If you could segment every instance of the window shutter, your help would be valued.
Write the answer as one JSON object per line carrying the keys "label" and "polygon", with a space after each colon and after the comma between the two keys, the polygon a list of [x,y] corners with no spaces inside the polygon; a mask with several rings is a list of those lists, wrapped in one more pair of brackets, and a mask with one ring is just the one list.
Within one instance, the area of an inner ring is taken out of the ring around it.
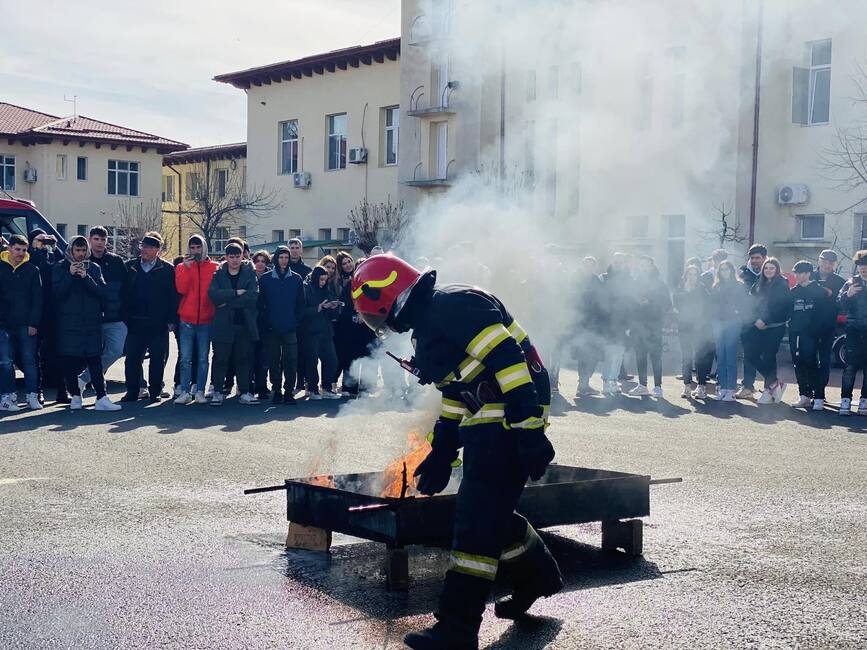
{"label": "window shutter", "polygon": [[797,124],[804,125],[808,124],[809,118],[809,99],[810,69],[796,66],[793,70],[792,103],[792,123]]}

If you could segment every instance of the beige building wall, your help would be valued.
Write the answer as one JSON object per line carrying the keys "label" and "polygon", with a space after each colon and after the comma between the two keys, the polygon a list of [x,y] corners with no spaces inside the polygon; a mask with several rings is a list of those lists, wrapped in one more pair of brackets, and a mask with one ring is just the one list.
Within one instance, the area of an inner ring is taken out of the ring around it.
{"label": "beige building wall", "polygon": [[[65,235],[67,239],[97,224],[109,226],[123,226],[123,214],[140,209],[151,209],[159,220],[162,156],[150,147],[145,153],[140,146],[117,145],[114,149],[105,143],[98,148],[93,144],[71,141],[65,145],[58,139],[49,144],[28,145],[0,143],[0,154],[16,156],[16,188],[12,195],[35,202],[37,209],[56,226],[65,224]],[[108,160],[130,161],[139,163],[139,196],[121,196],[108,194]],[[86,157],[87,174],[85,181],[77,178],[77,157]],[[28,167],[36,169],[38,179],[34,184],[23,181],[23,170]],[[65,177],[59,173],[58,156],[65,156]]]}
{"label": "beige building wall", "polygon": [[[247,188],[273,188],[279,191],[283,207],[263,219],[253,218],[248,222],[248,237],[252,244],[272,241],[281,234],[288,239],[299,229],[305,239],[343,238],[350,228],[347,219],[350,210],[366,197],[371,202],[397,201],[397,165],[385,165],[383,158],[383,109],[399,105],[399,62],[386,60],[382,63],[374,63],[261,86],[252,86],[248,91],[248,163]],[[365,146],[369,151],[367,164],[346,164],[346,168],[329,172],[326,167],[328,115],[347,114],[347,149]],[[293,187],[293,175],[281,173],[280,122],[297,119],[299,141],[298,170],[311,174],[311,185],[307,190]]]}

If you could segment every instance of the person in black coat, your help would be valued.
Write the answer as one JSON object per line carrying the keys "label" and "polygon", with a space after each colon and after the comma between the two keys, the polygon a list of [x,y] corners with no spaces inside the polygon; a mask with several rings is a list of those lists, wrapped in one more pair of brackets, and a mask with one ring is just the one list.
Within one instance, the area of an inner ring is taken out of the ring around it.
{"label": "person in black coat", "polygon": [[757,403],[764,404],[781,402],[786,387],[785,383],[779,381],[777,374],[777,355],[779,347],[786,330],[786,324],[791,310],[791,296],[787,281],[782,275],[780,264],[776,258],[770,257],[765,261],[762,271],[762,276],[750,291],[752,314],[752,318],[744,336],[745,353],[749,361],[764,378],[765,388]]}
{"label": "person in black coat", "polygon": [[603,366],[602,367],[603,391],[608,395],[620,394],[621,390],[617,380],[620,373],[624,354],[628,340],[627,331],[630,326],[630,314],[634,308],[633,283],[629,270],[627,256],[622,253],[614,253],[610,266],[601,278],[604,290],[604,302],[598,326],[598,331],[605,341]]}
{"label": "person in black coat", "polygon": [[[682,355],[682,371],[684,387],[680,397],[707,398],[706,384],[713,357],[714,346],[709,335],[711,310],[710,303],[710,293],[702,278],[701,269],[696,266],[687,266],[681,281],[675,293],[673,302],[677,318],[678,334]],[[692,372],[694,366],[696,371],[697,388],[692,390]]]}
{"label": "person in black coat", "polygon": [[[767,248],[762,244],[753,244],[748,251],[748,263],[739,268],[739,277],[748,295],[760,278],[764,264],[767,259]],[[746,353],[747,339],[751,331],[751,322],[747,322],[741,335],[741,340],[744,350],[742,387],[735,395],[735,397],[745,399],[754,399],[755,381],[757,369],[752,364],[749,357]]]}
{"label": "person in black coat", "polygon": [[799,408],[812,408],[819,411],[824,409],[825,385],[821,380],[817,341],[827,322],[835,317],[836,305],[829,301],[825,289],[812,279],[813,267],[810,262],[803,260],[795,264],[793,268],[797,283],[790,291],[792,302],[789,324],[789,344],[799,389],[799,401],[792,406]]}
{"label": "person in black coat", "polygon": [[131,402],[138,400],[142,374],[142,365],[146,352],[150,355],[148,382],[149,397],[152,403],[159,401],[163,383],[163,378],[169,343],[169,333],[175,331],[177,320],[178,296],[175,285],[174,265],[158,257],[163,244],[161,236],[155,232],[149,232],[143,237],[140,248],[140,256],[127,263],[128,274],[124,294],[124,314],[128,330],[125,368],[126,394],[121,401]]}
{"label": "person in black coat", "polygon": [[830,378],[830,370],[832,366],[832,355],[833,345],[837,335],[837,317],[840,310],[838,302],[839,294],[846,280],[837,273],[838,256],[835,251],[828,249],[822,251],[818,258],[818,267],[810,277],[825,290],[829,303],[827,311],[823,310],[827,317],[824,325],[817,334],[817,342],[819,365],[819,383],[826,387]]}
{"label": "person in black coat", "polygon": [[634,282],[633,293],[636,306],[631,314],[630,339],[633,342],[638,370],[639,383],[629,394],[642,396],[650,394],[647,388],[647,362],[649,357],[652,365],[654,380],[654,387],[652,394],[656,397],[662,397],[662,331],[665,319],[671,308],[671,301],[668,288],[660,278],[660,273],[652,258],[648,256],[639,256],[637,274]]}
{"label": "person in black coat", "polygon": [[64,255],[57,251],[57,239],[38,228],[30,233],[31,242],[30,261],[39,268],[42,284],[43,310],[37,336],[39,367],[39,400],[43,402],[43,392],[47,387],[56,389],[56,403],[65,404],[70,403],[70,398],[66,390],[59,358],[56,350],[55,311],[54,301],[52,297],[52,273],[54,266],[62,261]]}
{"label": "person in black coat", "polygon": [[82,409],[82,404],[78,376],[84,366],[88,367],[97,397],[96,410],[119,411],[120,406],[111,402],[106,394],[104,378],[101,364],[103,303],[105,299],[105,284],[100,266],[89,261],[90,249],[87,239],[82,236],[76,236],[69,243],[64,260],[53,268],[52,275],[52,292],[56,305],[56,315],[57,351],[60,356],[67,390],[71,395],[71,409]]}
{"label": "person in black coat", "polygon": [[596,272],[597,260],[591,256],[582,259],[582,267],[577,281],[576,302],[578,308],[574,330],[576,339],[575,346],[575,354],[577,362],[578,382],[576,397],[593,395],[598,392],[591,387],[589,381],[604,355],[604,338],[598,329],[605,318],[605,305],[606,301],[605,286]]}
{"label": "person in black coat", "polygon": [[[308,397],[314,400],[324,397],[331,399],[339,399],[340,395],[331,390],[336,379],[337,365],[337,357],[333,341],[333,323],[339,315],[341,303],[330,287],[328,281],[328,271],[324,267],[316,266],[304,282],[305,307],[303,311],[299,329],[306,344],[302,351],[305,356],[304,363]],[[318,368],[320,360],[322,364],[322,374],[321,378],[322,394],[319,389],[320,378]]]}
{"label": "person in black coat", "polygon": [[855,255],[856,275],[845,283],[839,293],[839,303],[846,316],[845,366],[842,377],[841,401],[839,415],[846,416],[851,415],[851,402],[857,373],[862,371],[862,382],[858,413],[867,416],[867,289],[867,250],[860,250]]}

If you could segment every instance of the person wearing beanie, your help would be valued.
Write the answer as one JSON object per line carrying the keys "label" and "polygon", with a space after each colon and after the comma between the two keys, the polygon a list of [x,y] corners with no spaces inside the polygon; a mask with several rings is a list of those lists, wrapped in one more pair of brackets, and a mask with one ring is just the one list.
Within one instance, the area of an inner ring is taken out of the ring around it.
{"label": "person wearing beanie", "polygon": [[837,273],[838,255],[834,250],[826,249],[819,254],[817,267],[811,275],[811,279],[824,289],[829,303],[826,313],[827,319],[817,336],[820,382],[826,386],[829,381],[832,364],[832,351],[837,335],[837,316],[839,312],[838,298],[842,287],[845,283],[845,279]]}
{"label": "person wearing beanie", "polygon": [[254,343],[259,338],[257,316],[259,286],[252,263],[243,259],[243,248],[240,244],[230,243],[225,248],[225,261],[219,266],[208,289],[208,295],[215,308],[212,330],[212,342],[214,351],[212,381],[215,391],[211,400],[211,406],[221,406],[224,399],[223,389],[230,362],[233,362],[240,395],[238,402],[245,405],[258,404],[258,399],[251,392],[251,371],[253,359]]}
{"label": "person wearing beanie", "polygon": [[811,408],[817,411],[824,410],[826,382],[821,381],[817,340],[829,318],[834,318],[836,311],[834,305],[829,300],[824,288],[810,278],[814,270],[810,261],[801,260],[793,268],[797,284],[790,290],[791,304],[788,340],[799,389],[799,400],[793,406],[797,408]]}
{"label": "person wearing beanie", "polygon": [[839,305],[846,315],[845,366],[842,377],[841,402],[838,415],[845,416],[851,415],[851,404],[856,376],[859,371],[863,374],[858,411],[858,415],[867,415],[867,289],[867,250],[859,250],[854,256],[856,275],[844,283],[839,295]]}
{"label": "person wearing beanie", "polygon": [[[300,238],[293,238],[288,241],[288,247],[290,254],[289,268],[304,280],[308,277],[312,270],[303,260],[303,244]],[[305,364],[306,355],[304,351],[308,347],[303,332],[299,329],[296,334],[298,343],[299,355],[298,359],[297,376],[295,391],[297,392],[304,389],[306,373]]]}
{"label": "person wearing beanie", "polygon": [[125,370],[126,393],[121,401],[128,402],[138,401],[142,378],[142,366],[145,355],[149,353],[148,387],[150,403],[159,402],[163,384],[163,378],[169,343],[168,333],[174,331],[177,315],[178,296],[175,286],[175,272],[173,264],[158,257],[162,247],[162,237],[157,232],[149,232],[142,238],[139,256],[127,263],[128,274],[124,292],[124,315],[128,329]]}
{"label": "person wearing beanie", "polygon": [[[209,257],[206,240],[200,235],[194,234],[188,239],[187,252],[180,264],[175,267],[175,286],[180,298],[178,310],[179,320],[180,382],[180,393],[175,400],[175,404],[188,404],[194,400],[200,404],[207,402],[204,395],[207,385],[212,322],[214,315],[214,306],[207,293],[219,265]],[[193,361],[194,356],[197,362],[194,374]],[[197,387],[194,395],[192,389],[192,385]]]}
{"label": "person wearing beanie", "polygon": [[105,296],[105,283],[100,265],[90,262],[90,248],[88,240],[82,236],[75,236],[70,242],[66,250],[65,259],[54,267],[52,272],[53,296],[56,303],[57,327],[57,351],[60,356],[67,390],[71,395],[70,410],[79,410],[83,408],[78,376],[84,366],[88,367],[97,398],[95,410],[118,411],[121,405],[113,404],[106,394],[104,377],[101,363],[102,345],[102,319]]}
{"label": "person wearing beanie", "polygon": [[260,277],[260,318],[265,336],[265,351],[268,359],[272,388],[272,403],[295,404],[294,391],[296,380],[298,353],[297,335],[298,325],[305,305],[302,278],[289,268],[290,256],[289,247],[279,245],[275,251],[273,268]]}

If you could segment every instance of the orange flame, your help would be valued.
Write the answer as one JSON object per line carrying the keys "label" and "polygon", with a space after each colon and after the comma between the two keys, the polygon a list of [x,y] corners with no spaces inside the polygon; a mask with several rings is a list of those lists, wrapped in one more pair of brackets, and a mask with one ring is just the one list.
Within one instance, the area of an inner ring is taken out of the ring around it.
{"label": "orange flame", "polygon": [[318,476],[312,476],[306,479],[306,481],[308,484],[332,488],[336,487],[335,482],[332,475],[320,475]]}
{"label": "orange flame", "polygon": [[410,432],[407,436],[407,442],[410,450],[407,454],[392,461],[384,471],[384,486],[380,496],[397,498],[401,496],[403,485],[403,477],[404,467],[406,468],[407,488],[407,494],[415,494],[415,488],[413,474],[420,463],[425,459],[431,448],[426,438],[417,432]]}

